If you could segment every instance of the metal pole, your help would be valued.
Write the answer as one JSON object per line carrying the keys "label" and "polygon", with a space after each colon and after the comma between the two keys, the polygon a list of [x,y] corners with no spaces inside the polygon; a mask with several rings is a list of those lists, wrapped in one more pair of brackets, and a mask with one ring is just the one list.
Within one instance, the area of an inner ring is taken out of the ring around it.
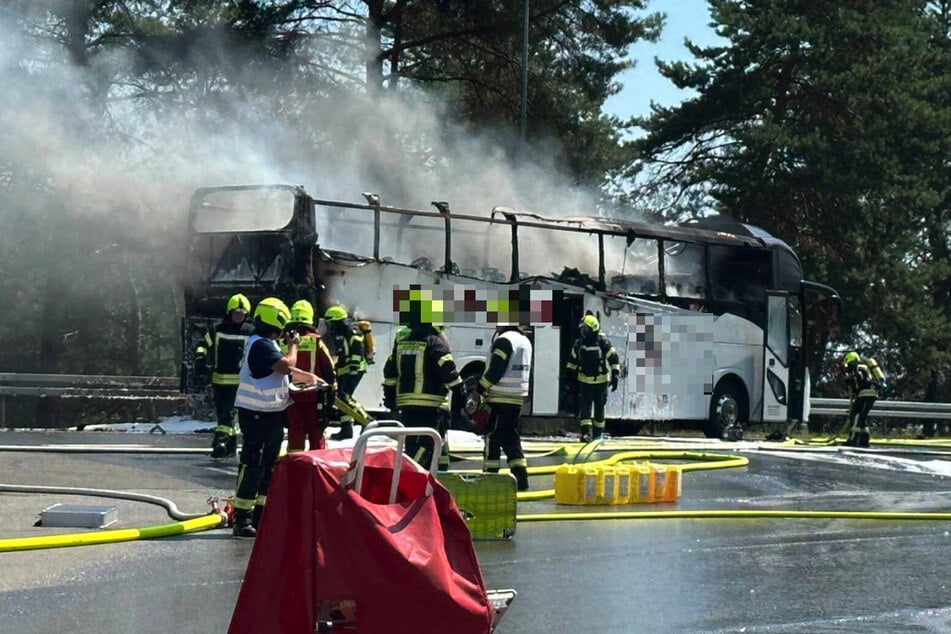
{"label": "metal pole", "polygon": [[521,155],[524,156],[525,150],[527,123],[528,72],[528,52],[529,30],[529,0],[524,0],[523,9],[523,33],[521,57],[521,95],[519,128],[520,150]]}

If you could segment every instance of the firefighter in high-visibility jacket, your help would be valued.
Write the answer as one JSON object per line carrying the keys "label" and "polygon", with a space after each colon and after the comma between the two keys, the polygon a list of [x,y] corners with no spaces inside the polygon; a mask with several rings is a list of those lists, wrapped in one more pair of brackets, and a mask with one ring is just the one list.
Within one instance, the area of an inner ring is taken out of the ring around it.
{"label": "firefighter in high-visibility jacket", "polygon": [[341,429],[330,437],[334,440],[343,440],[352,438],[354,421],[364,426],[371,418],[363,407],[353,396],[367,369],[364,347],[364,337],[362,332],[350,318],[345,307],[338,305],[333,305],[326,310],[324,316],[327,338],[332,341],[335,358],[337,385],[335,408]]}
{"label": "firefighter in high-visibility jacket", "polygon": [[489,431],[485,444],[483,471],[490,473],[498,473],[501,463],[501,450],[505,452],[509,469],[516,479],[518,490],[523,491],[529,488],[527,462],[522,448],[520,436],[521,412],[524,399],[529,393],[532,353],[532,343],[516,325],[499,325],[488,355],[485,370],[467,404],[467,411],[477,404],[472,402],[482,400],[489,405]]}
{"label": "firefighter in high-visibility jacket", "polygon": [[249,299],[240,293],[229,298],[226,307],[226,318],[207,332],[195,351],[195,368],[200,373],[211,371],[211,382],[216,412],[217,423],[211,445],[211,456],[216,459],[236,455],[236,413],[234,405],[238,382],[239,368],[247,339],[254,333],[253,325],[246,318],[251,308]]}
{"label": "firefighter in high-visibility jacket", "polygon": [[[234,535],[238,537],[254,537],[265,508],[270,477],[281,448],[287,419],[286,410],[291,402],[289,392],[291,376],[296,383],[317,388],[325,385],[319,377],[297,367],[299,337],[296,332],[283,333],[291,317],[288,307],[278,298],[265,298],[255,307],[254,316],[256,333],[248,339],[239,374],[239,383],[235,403],[243,439],[234,500]],[[278,341],[281,337],[285,338],[288,353],[282,354]]]}
{"label": "firefighter in high-visibility jacket", "polygon": [[850,433],[849,437],[845,444],[849,446],[866,447],[870,446],[870,432],[867,419],[870,412],[879,395],[877,387],[883,381],[884,376],[874,359],[864,358],[855,351],[849,351],[843,356],[840,368],[850,388],[851,403],[848,415],[848,426]]}
{"label": "firefighter in high-visibility jacket", "polygon": [[598,319],[592,314],[586,314],[580,325],[580,336],[573,346],[566,368],[567,380],[571,383],[577,382],[578,406],[578,418],[580,426],[582,443],[602,437],[605,426],[605,408],[608,386],[615,392],[618,386],[620,371],[619,355],[607,337],[601,332]]}
{"label": "firefighter in high-visibility jacket", "polygon": [[[452,392],[454,405],[460,408],[464,404],[466,397],[451,351],[444,336],[431,323],[408,323],[409,330],[401,332],[394,340],[394,346],[384,366],[383,375],[384,406],[393,411],[397,411],[400,422],[407,427],[429,427],[445,435],[449,425],[445,422],[449,415],[447,397]],[[422,465],[428,467],[431,463],[433,440],[427,437],[408,437],[406,445],[406,453]],[[438,469],[444,471],[449,469],[449,454],[447,438],[443,437],[442,450],[438,459]]]}
{"label": "firefighter in high-visibility jacket", "polygon": [[[299,300],[290,307],[290,321],[286,327],[286,331],[296,331],[300,339],[298,346],[296,367],[320,377],[327,385],[327,389],[291,389],[292,404],[287,408],[287,452],[305,451],[305,442],[309,442],[309,450],[325,449],[327,445],[324,435],[329,419],[330,410],[333,405],[335,385],[335,373],[334,362],[330,353],[314,325],[314,309],[308,300]],[[282,352],[287,352],[287,343],[281,343]]]}

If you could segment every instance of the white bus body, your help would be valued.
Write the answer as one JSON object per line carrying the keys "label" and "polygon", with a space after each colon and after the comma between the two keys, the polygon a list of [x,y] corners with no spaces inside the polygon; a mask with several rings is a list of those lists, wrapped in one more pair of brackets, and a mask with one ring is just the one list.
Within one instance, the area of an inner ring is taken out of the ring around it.
{"label": "white bus body", "polygon": [[[553,323],[533,323],[528,330],[535,343],[530,397],[525,414],[534,418],[571,419],[572,413],[562,375],[566,357],[585,311],[595,314],[621,358],[620,388],[609,393],[605,412],[609,421],[693,421],[710,436],[718,436],[733,422],[778,422],[808,419],[808,358],[822,343],[803,315],[821,302],[807,301],[807,289],[815,292],[822,302],[837,300],[833,290],[799,280],[798,260],[787,246],[754,227],[745,236],[701,227],[680,228],[590,219],[554,220],[506,213],[504,220],[386,208],[368,196],[369,205],[313,200],[298,187],[260,188],[272,195],[275,189],[285,206],[287,192],[293,193],[294,211],[290,220],[284,210],[274,222],[255,209],[252,232],[230,219],[226,231],[214,231],[214,220],[202,215],[207,208],[220,215],[227,205],[208,206],[207,197],[233,191],[257,193],[254,187],[200,189],[193,200],[193,252],[207,250],[209,266],[187,283],[183,378],[186,385],[190,324],[200,323],[217,300],[239,290],[256,299],[275,293],[289,302],[307,296],[319,307],[338,301],[372,324],[377,356],[355,393],[370,410],[381,408],[382,367],[395,333],[394,290],[417,285],[447,294],[470,288],[496,292],[524,287],[561,293]],[[447,333],[460,374],[472,376],[482,372],[495,324],[451,322]],[[579,279],[554,275],[563,256],[586,262],[598,275]],[[564,231],[587,235],[598,241],[592,254],[559,248]],[[459,235],[484,268],[459,270],[452,249],[460,250]],[[620,259],[606,254],[605,241],[626,240]],[[535,269],[525,273],[519,257],[531,246]],[[248,249],[252,243],[258,251],[235,258],[233,249]],[[441,268],[433,264],[443,246],[445,262]],[[248,264],[260,274],[234,273]],[[608,262],[629,273],[605,271]],[[645,246],[634,259],[631,245]],[[752,288],[752,299],[735,299]],[[236,233],[242,238],[222,247]],[[762,278],[762,289],[748,281]],[[511,230],[510,252],[504,248]],[[511,262],[509,273],[499,264]]]}

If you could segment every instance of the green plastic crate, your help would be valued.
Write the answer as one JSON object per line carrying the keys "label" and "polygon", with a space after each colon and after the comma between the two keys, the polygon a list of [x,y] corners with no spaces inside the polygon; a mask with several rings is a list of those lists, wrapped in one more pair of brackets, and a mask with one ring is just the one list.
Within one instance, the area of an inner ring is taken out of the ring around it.
{"label": "green plastic crate", "polygon": [[510,474],[471,472],[447,472],[437,474],[438,480],[451,494],[466,520],[471,535],[474,540],[504,540],[513,538],[516,531],[517,490],[515,477]]}

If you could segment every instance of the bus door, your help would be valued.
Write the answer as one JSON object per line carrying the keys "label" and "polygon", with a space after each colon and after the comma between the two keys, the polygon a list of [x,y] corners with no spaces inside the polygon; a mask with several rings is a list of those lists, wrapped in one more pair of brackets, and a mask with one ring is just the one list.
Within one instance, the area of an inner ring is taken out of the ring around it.
{"label": "bus door", "polygon": [[801,344],[802,320],[798,296],[782,291],[766,291],[767,314],[764,351],[763,374],[763,422],[801,420],[804,384],[802,379],[804,364]]}
{"label": "bus door", "polygon": [[560,342],[560,329],[550,324],[545,324],[532,327],[533,339],[532,377],[530,392],[531,412],[522,412],[538,415],[556,415],[559,410],[559,376],[567,358],[558,356],[561,349]]}
{"label": "bus door", "polygon": [[[560,357],[556,363],[555,374],[558,379],[559,391],[558,408],[560,412],[564,412],[574,415],[578,406],[574,400],[574,391],[564,382],[565,366],[569,359],[571,350],[579,335],[579,325],[584,315],[584,296],[565,293],[562,302],[556,308],[554,318],[555,325],[559,327],[559,343]],[[536,351],[536,360],[538,355]]]}

